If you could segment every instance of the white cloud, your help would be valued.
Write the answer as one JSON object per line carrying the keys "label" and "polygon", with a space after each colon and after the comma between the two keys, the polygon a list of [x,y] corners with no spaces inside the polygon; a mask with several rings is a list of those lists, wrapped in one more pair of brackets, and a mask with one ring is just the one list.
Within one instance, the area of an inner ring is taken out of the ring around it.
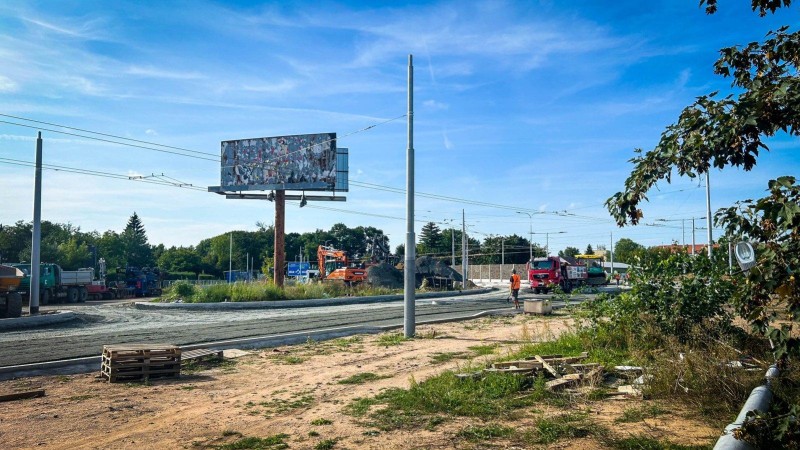
{"label": "white cloud", "polygon": [[157,136],[159,135],[157,131],[152,129],[147,129],[145,132],[145,134],[153,136]]}
{"label": "white cloud", "polygon": [[0,75],[0,92],[16,92],[18,89],[18,84],[6,76]]}
{"label": "white cloud", "polygon": [[431,109],[438,110],[445,110],[449,109],[449,105],[433,100],[426,100],[422,102],[424,107]]}
{"label": "white cloud", "polygon": [[165,70],[150,66],[130,66],[125,72],[126,74],[145,77],[181,80],[198,80],[208,78],[204,75],[196,72],[184,72]]}

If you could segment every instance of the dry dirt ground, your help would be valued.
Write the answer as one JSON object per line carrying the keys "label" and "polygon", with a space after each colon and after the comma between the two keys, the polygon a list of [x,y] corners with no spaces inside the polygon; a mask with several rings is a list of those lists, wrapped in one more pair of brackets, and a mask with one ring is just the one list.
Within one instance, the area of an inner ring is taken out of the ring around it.
{"label": "dry dirt ground", "polygon": [[[501,438],[475,442],[458,436],[459,431],[472,424],[482,424],[476,419],[452,418],[432,430],[379,431],[363,423],[364,419],[346,415],[344,409],[353,399],[373,396],[386,387],[408,388],[411,377],[418,382],[448,369],[457,369],[470,363],[483,364],[519,347],[523,341],[549,340],[570,325],[567,317],[544,318],[519,315],[417,327],[419,338],[396,343],[397,334],[367,335],[272,349],[227,352],[224,363],[183,373],[180,378],[152,380],[146,383],[109,383],[95,374],[34,377],[0,382],[0,394],[44,388],[45,397],[0,403],[0,448],[75,449],[149,449],[218,448],[246,437],[269,437],[283,432],[288,448],[383,449],[516,448]],[[712,445],[720,431],[668,404],[664,414],[630,423],[615,422],[624,412],[650,402],[632,396],[593,402],[579,402],[560,408],[543,405],[512,421],[498,418],[499,425],[531,428],[536,416],[562,414],[569,408],[586,413],[589,420],[610,430],[616,436],[645,436],[682,445]],[[604,444],[594,437],[556,441],[541,448],[605,448]],[[386,377],[361,384],[340,384],[341,380],[367,372]],[[475,356],[475,346],[497,346],[490,356]],[[436,355],[449,355],[455,358],[447,361]]]}

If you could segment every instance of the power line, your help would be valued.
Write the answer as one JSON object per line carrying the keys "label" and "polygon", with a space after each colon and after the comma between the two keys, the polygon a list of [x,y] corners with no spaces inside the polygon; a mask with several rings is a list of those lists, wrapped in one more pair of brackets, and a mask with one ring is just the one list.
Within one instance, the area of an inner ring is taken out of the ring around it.
{"label": "power line", "polygon": [[64,128],[87,133],[95,134],[103,136],[151,145],[179,150],[186,152],[207,155],[216,157],[216,154],[194,150],[162,144],[130,138],[99,132],[63,125],[22,117],[0,113],[0,116],[12,118],[19,120]]}
{"label": "power line", "polygon": [[219,158],[211,159],[206,157],[193,155],[166,150],[153,148],[140,145],[122,142],[74,133],[39,127],[0,120],[0,123],[4,123],[38,130],[42,130],[60,134],[68,135],[98,141],[137,148],[187,157],[215,162],[219,162]]}
{"label": "power line", "polygon": [[[159,185],[176,187],[198,191],[207,192],[207,190],[190,184],[180,184],[163,180],[159,180],[135,177],[124,175],[70,167],[47,164],[42,164],[43,169],[101,177],[129,181],[136,181]],[[0,157],[0,163],[28,167],[35,167],[35,163],[33,162]]]}

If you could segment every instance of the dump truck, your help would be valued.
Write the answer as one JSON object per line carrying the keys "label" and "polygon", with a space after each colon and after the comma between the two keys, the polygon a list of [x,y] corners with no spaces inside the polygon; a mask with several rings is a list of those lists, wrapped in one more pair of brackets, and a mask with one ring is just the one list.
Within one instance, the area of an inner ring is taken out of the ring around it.
{"label": "dump truck", "polygon": [[[41,263],[40,268],[40,285],[39,292],[41,306],[64,300],[70,303],[85,302],[89,296],[88,286],[92,284],[94,270],[90,268],[73,271],[65,271],[59,265],[51,263]],[[18,287],[18,291],[24,299],[29,299],[30,293],[30,279],[31,263],[15,263],[9,265],[21,270],[25,276]]]}
{"label": "dump truck", "polygon": [[21,316],[22,310],[22,296],[17,290],[24,277],[24,273],[20,269],[6,265],[0,265],[0,318],[16,318]]}
{"label": "dump truck", "polygon": [[535,258],[527,263],[528,274],[530,285],[530,289],[537,293],[546,293],[558,286],[565,292],[569,292],[573,289],[587,283],[588,277],[587,269],[585,264],[571,262],[558,256],[551,256],[544,258]]}

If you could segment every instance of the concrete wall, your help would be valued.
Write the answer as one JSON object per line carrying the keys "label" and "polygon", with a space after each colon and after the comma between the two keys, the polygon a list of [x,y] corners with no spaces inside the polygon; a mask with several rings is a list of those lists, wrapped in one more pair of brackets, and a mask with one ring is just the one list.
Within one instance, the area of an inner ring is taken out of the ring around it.
{"label": "concrete wall", "polygon": [[[506,265],[496,264],[483,265],[475,264],[468,265],[469,273],[469,279],[474,280],[499,280],[506,281],[510,279],[512,269],[516,269],[518,274],[523,281],[527,281],[527,273],[525,269],[525,264],[504,264]],[[463,274],[463,267],[459,264],[452,267],[458,272]]]}

